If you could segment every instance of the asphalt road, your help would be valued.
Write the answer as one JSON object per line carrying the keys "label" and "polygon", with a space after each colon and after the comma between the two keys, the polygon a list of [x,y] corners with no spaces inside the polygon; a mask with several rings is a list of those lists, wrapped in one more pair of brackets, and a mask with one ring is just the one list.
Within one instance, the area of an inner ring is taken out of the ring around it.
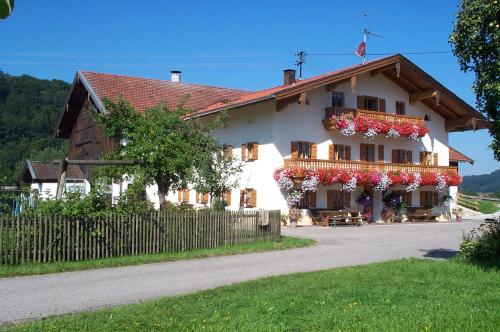
{"label": "asphalt road", "polygon": [[280,251],[219,257],[133,266],[46,275],[0,279],[0,325],[8,322],[31,319],[141,301],[165,296],[183,294],[196,291],[269,276],[325,269],[409,257],[447,258],[456,253],[464,230],[468,230],[477,225],[479,221],[465,221],[461,223],[378,225],[356,227],[321,228],[315,227],[284,228],[283,235],[313,238],[319,243],[311,247]]}

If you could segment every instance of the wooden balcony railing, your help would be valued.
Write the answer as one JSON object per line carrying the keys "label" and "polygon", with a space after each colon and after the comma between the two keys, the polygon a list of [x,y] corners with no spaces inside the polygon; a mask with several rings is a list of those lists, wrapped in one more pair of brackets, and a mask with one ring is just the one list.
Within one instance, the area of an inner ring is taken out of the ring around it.
{"label": "wooden balcony railing", "polygon": [[391,172],[395,171],[418,172],[438,172],[457,171],[457,167],[453,166],[435,166],[431,165],[409,164],[385,163],[376,162],[354,161],[343,160],[339,161],[330,160],[308,159],[297,159],[284,159],[284,168],[305,168],[310,170],[329,169],[362,170],[360,171],[374,171],[372,170]]}
{"label": "wooden balcony railing", "polygon": [[389,113],[373,111],[366,110],[360,109],[344,108],[336,107],[325,108],[325,117],[324,124],[326,129],[331,129],[331,121],[329,120],[333,115],[340,116],[346,114],[351,114],[355,117],[359,117],[367,119],[378,120],[382,120],[397,124],[406,124],[408,123],[420,125],[424,125],[424,118],[422,117],[411,116]]}

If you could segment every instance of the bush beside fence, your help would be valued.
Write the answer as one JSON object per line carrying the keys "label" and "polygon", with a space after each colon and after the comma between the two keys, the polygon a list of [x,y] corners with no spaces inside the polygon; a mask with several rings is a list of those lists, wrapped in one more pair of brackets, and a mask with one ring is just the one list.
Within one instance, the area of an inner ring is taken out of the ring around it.
{"label": "bush beside fence", "polygon": [[159,212],[146,215],[132,215],[126,216],[114,214],[99,220],[93,220],[55,216],[20,217],[0,216],[0,264],[22,264],[28,262],[36,262],[40,263],[60,261],[76,261],[145,254],[172,252],[215,247],[258,241],[269,241],[279,239],[281,234],[280,223],[280,211],[250,212],[230,212],[200,211],[198,212]]}

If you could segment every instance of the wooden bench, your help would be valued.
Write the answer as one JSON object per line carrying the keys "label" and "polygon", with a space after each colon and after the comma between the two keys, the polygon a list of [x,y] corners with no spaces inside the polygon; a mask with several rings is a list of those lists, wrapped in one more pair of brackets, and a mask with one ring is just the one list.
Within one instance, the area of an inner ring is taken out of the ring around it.
{"label": "wooden bench", "polygon": [[424,222],[434,222],[438,221],[435,219],[440,215],[432,212],[432,208],[414,207],[410,207],[408,208],[407,209],[407,215],[408,221],[413,222],[417,221]]}

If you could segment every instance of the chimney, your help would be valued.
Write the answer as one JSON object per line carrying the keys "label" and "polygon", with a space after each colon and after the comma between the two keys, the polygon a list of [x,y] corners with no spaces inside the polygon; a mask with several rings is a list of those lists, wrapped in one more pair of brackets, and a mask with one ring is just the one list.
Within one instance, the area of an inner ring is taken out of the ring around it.
{"label": "chimney", "polygon": [[171,73],[171,82],[177,83],[181,81],[181,71],[175,70],[173,70],[169,73]]}
{"label": "chimney", "polygon": [[286,86],[290,85],[296,82],[296,77],[295,79],[296,71],[293,69],[286,69],[283,71],[284,75],[284,80],[283,85]]}

